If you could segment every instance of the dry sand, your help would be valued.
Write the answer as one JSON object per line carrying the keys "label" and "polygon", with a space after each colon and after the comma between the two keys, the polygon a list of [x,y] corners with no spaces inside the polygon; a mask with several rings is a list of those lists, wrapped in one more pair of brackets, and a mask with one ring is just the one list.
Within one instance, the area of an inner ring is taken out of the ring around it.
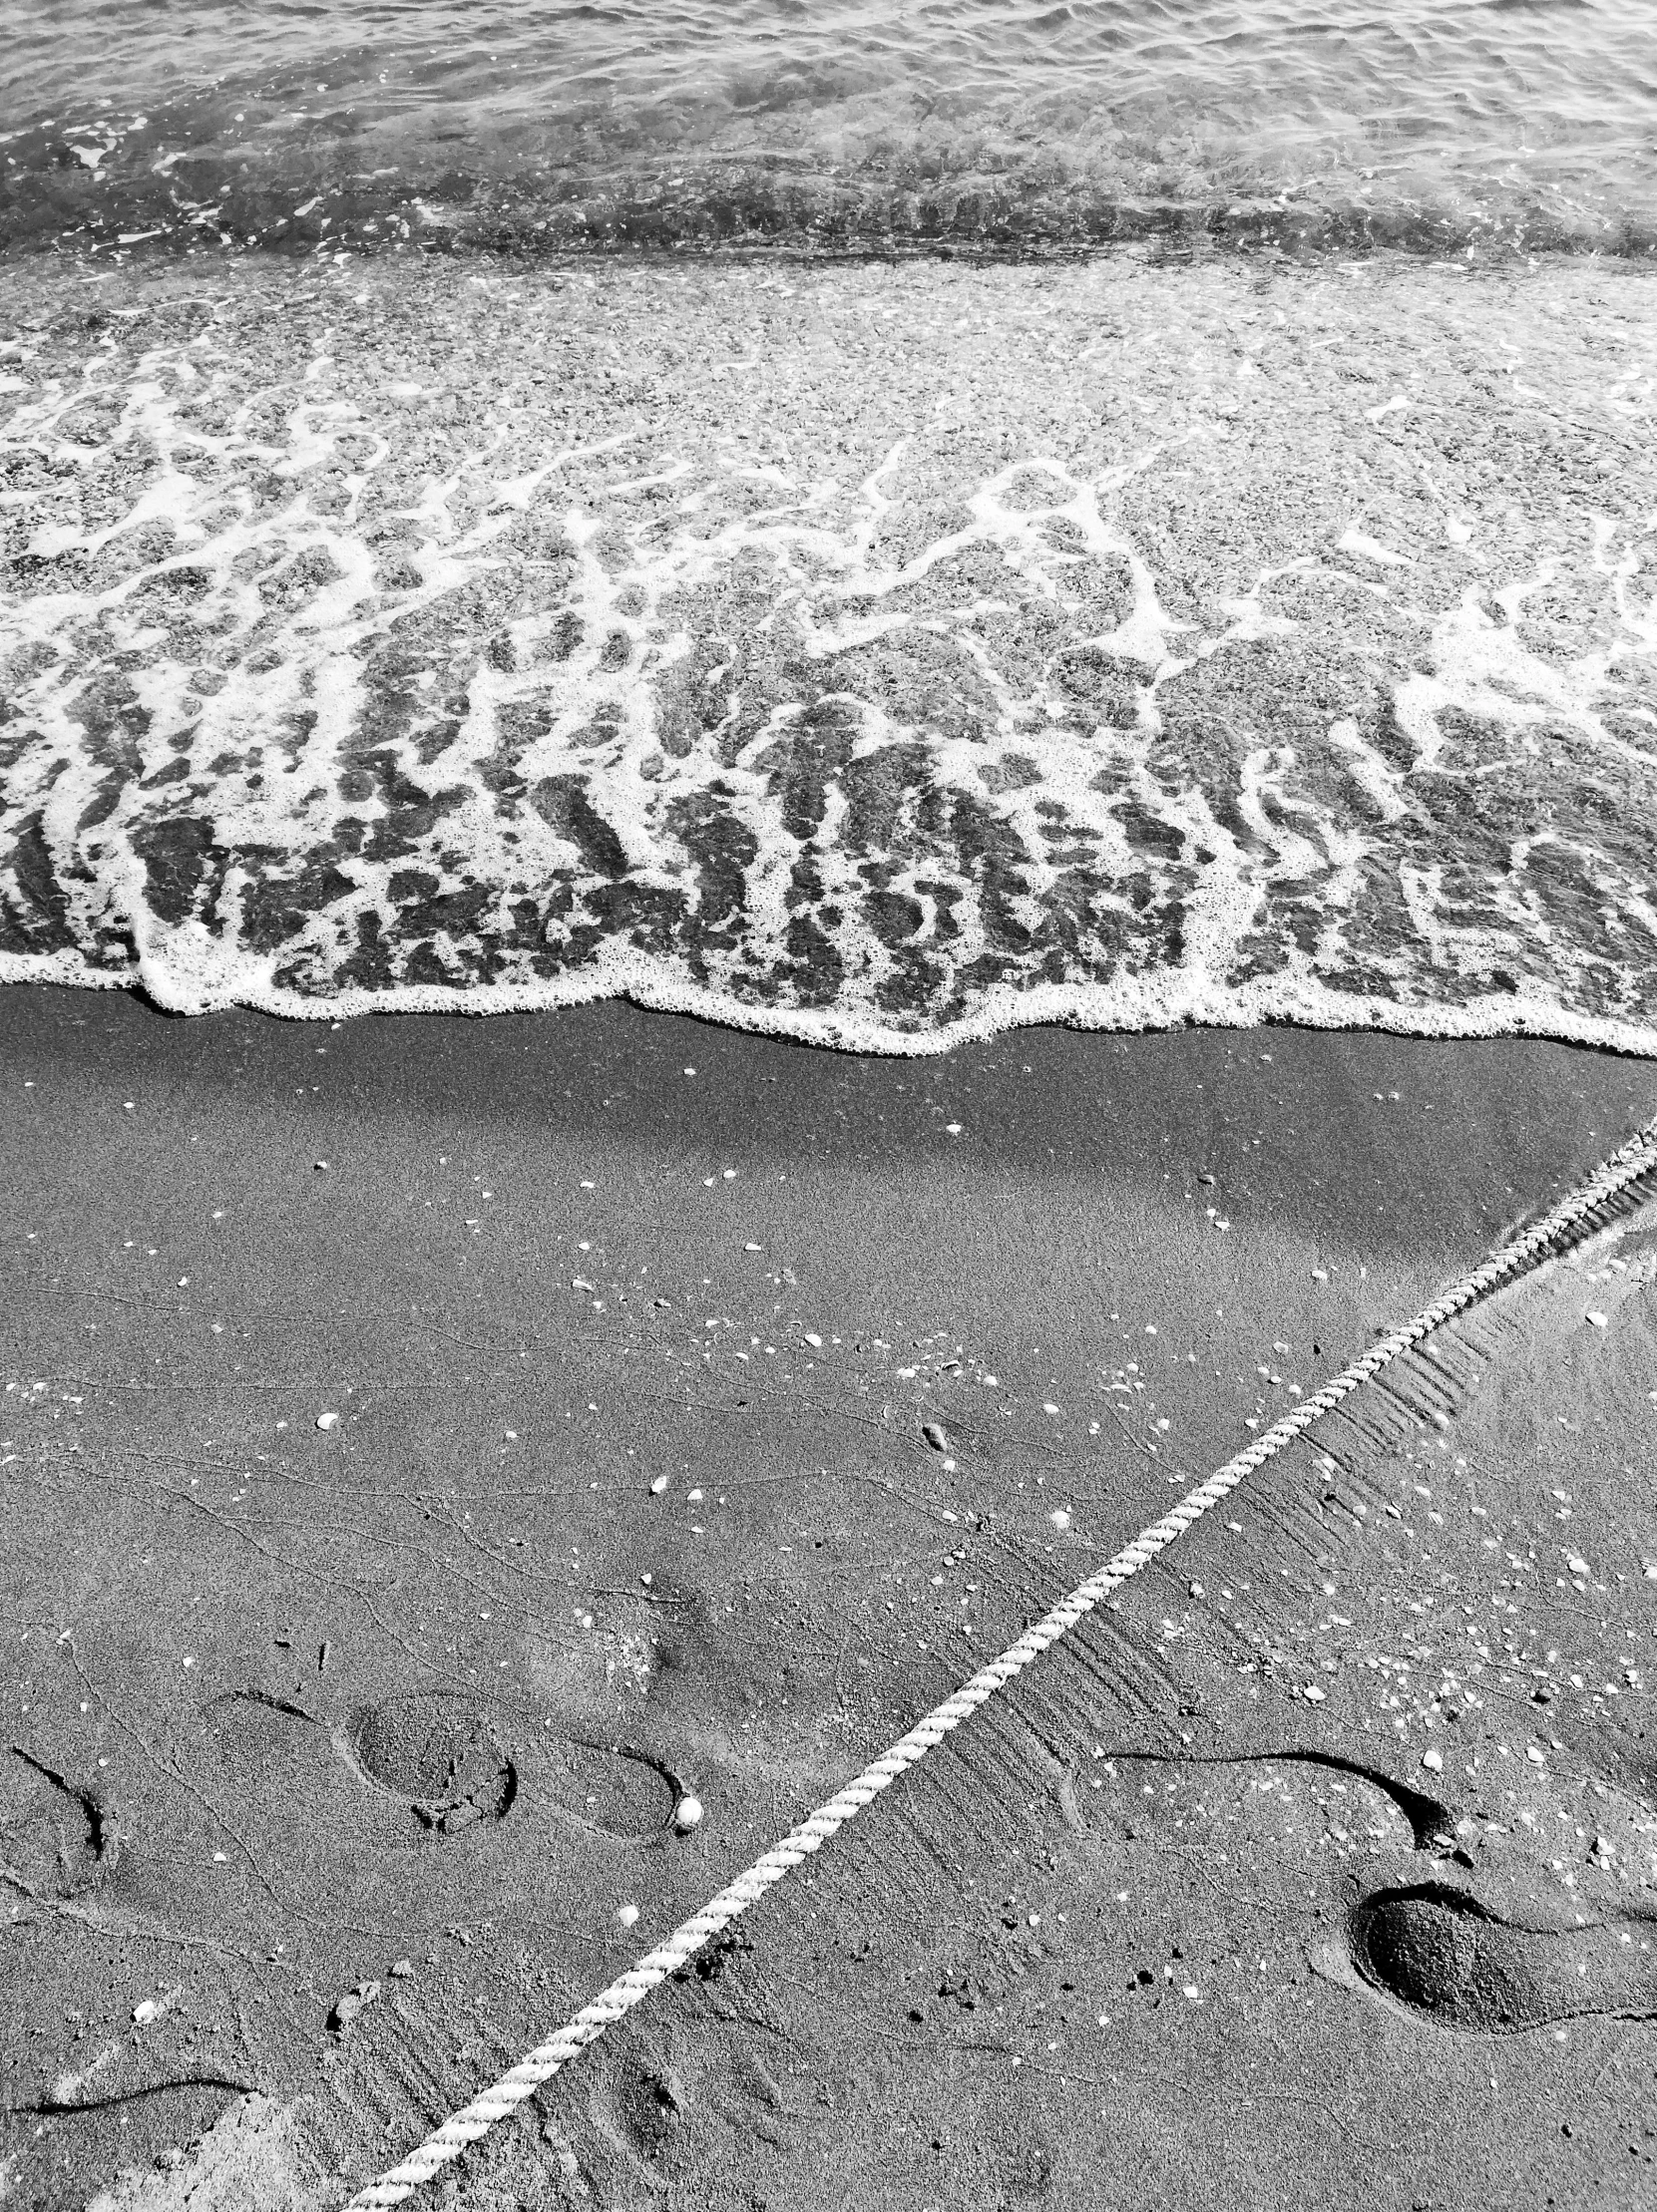
{"label": "dry sand", "polygon": [[[6,1736],[3,2204],[144,2212],[338,2204],[715,1889],[1183,1488],[1575,1180],[1653,1111],[1649,1067],[1541,1042],[1452,1043],[1282,1029],[1119,1038],[1036,1029],[919,1063],[827,1054],[615,1005],[481,1022],[402,1016],[325,1029],[236,1011],[182,1023],[123,995],[16,988],[4,997]],[[1651,2200],[1657,1770],[1648,1721],[1657,1575],[1651,1487],[1657,1223],[1635,1204],[1595,1241],[1478,1312],[1280,1460],[982,1715],[430,2194],[466,2206],[1630,2206]],[[694,1833],[671,1829],[678,1791],[706,1807]]]}

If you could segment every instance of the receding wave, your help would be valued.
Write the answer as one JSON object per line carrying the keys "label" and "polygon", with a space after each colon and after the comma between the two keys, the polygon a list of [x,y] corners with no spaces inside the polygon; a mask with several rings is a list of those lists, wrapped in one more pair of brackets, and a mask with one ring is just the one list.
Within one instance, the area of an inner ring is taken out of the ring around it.
{"label": "receding wave", "polygon": [[53,272],[17,280],[18,334],[0,358],[0,452],[9,589],[0,612],[0,975],[142,985],[183,1011],[242,1002],[300,1015],[400,1006],[510,1007],[620,992],[808,1037],[904,1052],[1030,1018],[1120,1024],[1290,1016],[1428,1030],[1534,1029],[1657,1053],[1657,318],[1647,272],[1568,263],[1508,281],[1431,268],[1159,268],[1131,254],[1072,268],[533,266],[510,278],[452,262],[234,263],[208,288],[193,268],[137,270],[66,297]]}
{"label": "receding wave", "polygon": [[337,0],[175,0],[163,10],[112,0],[75,0],[11,26],[0,76],[0,243],[76,239],[109,252],[477,246],[560,251],[756,243],[821,251],[929,249],[1029,252],[1171,234],[1237,244],[1525,253],[1560,247],[1639,255],[1657,248],[1657,78],[1647,0],[1063,0],[1052,6],[970,0],[886,9],[863,0],[617,0],[603,8],[580,0],[391,0],[348,10]]}

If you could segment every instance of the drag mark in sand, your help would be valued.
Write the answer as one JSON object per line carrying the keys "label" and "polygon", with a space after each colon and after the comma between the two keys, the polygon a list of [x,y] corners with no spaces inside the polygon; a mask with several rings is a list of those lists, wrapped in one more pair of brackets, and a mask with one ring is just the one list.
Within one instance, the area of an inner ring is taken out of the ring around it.
{"label": "drag mark in sand", "polygon": [[[1586,1227],[1657,1165],[1657,1121],[1640,1130],[1538,1224],[1502,1248],[1410,1321],[1395,1329],[1203,1483],[1072,1592],[760,1859],[487,2090],[440,2125],[411,2155],[352,2197],[345,2212],[385,2212],[451,2162],[698,1953],[971,1715],[1289,1443],[1451,1317],[1524,1273]],[[1454,2007],[1466,1978],[1455,1971],[1422,1983],[1429,2009]],[[1424,1933],[1411,1918],[1399,1923],[1374,1921],[1384,1952],[1393,1935],[1408,1953]],[[1429,1951],[1437,1955],[1438,1922],[1426,1926]],[[1367,1942],[1365,1921],[1355,1931],[1355,1942]]]}

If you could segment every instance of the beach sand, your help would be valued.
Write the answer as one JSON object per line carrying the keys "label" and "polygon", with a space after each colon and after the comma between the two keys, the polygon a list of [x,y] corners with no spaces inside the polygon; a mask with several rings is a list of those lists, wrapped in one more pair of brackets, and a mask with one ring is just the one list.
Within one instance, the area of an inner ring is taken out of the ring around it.
{"label": "beach sand", "polygon": [[[14,987],[0,1021],[5,1240],[6,1724],[3,2202],[25,2208],[336,2205],[636,1957],[1188,1486],[1564,1191],[1653,1113],[1649,1065],[1539,1040],[1441,1041],[1282,1028],[1125,1036],[1036,1027],[921,1061],[828,1053],[614,1002],[544,1014],[285,1023],[240,1010],[178,1021],[127,994]],[[1634,2206],[1651,2192],[1657,1763],[1647,1715],[1657,1614],[1655,1217],[1633,1202],[1598,1237],[1452,1327],[1268,1467],[480,2148],[429,2199],[470,2206],[1146,2205]]]}

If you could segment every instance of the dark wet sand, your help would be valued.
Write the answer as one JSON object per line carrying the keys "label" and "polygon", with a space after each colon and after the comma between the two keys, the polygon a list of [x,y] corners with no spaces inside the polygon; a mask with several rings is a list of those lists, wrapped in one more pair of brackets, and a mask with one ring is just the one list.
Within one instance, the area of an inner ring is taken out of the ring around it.
{"label": "dark wet sand", "polygon": [[[1573,1182],[1655,1110],[1650,1065],[1537,1042],[1450,1043],[1285,1030],[1127,1037],[1033,1030],[922,1063],[831,1055],[613,1004],[542,1017],[365,1019],[333,1031],[235,1013],[176,1022],[123,995],[13,988],[2,1001],[7,1687],[4,2202],[20,2206],[333,2203],[481,2087],[1187,1486]],[[1268,1471],[742,1923],[742,1945],[653,1998],[463,2168],[465,2205],[1633,2205],[1652,2184],[1651,2094],[1657,1760],[1647,1720],[1656,1592],[1651,1229],[1634,1208],[1600,1240],[1482,1311]],[[667,1828],[676,1782],[707,1809],[691,1836]],[[373,1982],[379,1994],[334,2029],[338,1999]]]}

